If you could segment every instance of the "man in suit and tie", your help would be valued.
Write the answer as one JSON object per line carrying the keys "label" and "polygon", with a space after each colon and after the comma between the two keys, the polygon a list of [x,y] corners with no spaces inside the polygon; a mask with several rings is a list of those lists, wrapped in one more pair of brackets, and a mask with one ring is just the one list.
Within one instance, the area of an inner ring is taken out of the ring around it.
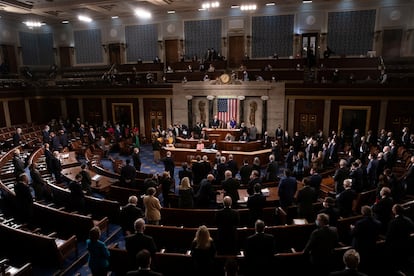
{"label": "man in suit and tie", "polygon": [[230,196],[225,196],[223,200],[224,208],[216,212],[217,237],[217,250],[219,254],[226,255],[238,255],[237,236],[237,228],[240,222],[240,219],[238,211],[231,208],[232,204],[232,200]]}
{"label": "man in suit and tie", "polygon": [[136,258],[137,253],[144,249],[148,250],[153,258],[157,250],[156,245],[152,237],[144,234],[145,224],[144,219],[140,218],[135,221],[134,226],[136,233],[132,235],[125,237],[125,247],[128,253],[130,268],[137,269]]}
{"label": "man in suit and tie", "polygon": [[294,198],[294,196],[297,190],[297,183],[296,178],[292,176],[292,172],[288,169],[286,169],[285,172],[285,176],[281,178],[278,191],[280,205],[285,211],[287,207],[288,207],[293,204]]}
{"label": "man in suit and tie", "polygon": [[126,165],[122,167],[120,174],[120,179],[121,185],[127,187],[131,187],[135,185],[136,169],[130,164],[131,160],[129,159],[126,160]]}
{"label": "man in suit and tie", "polygon": [[410,161],[411,161],[407,169],[407,171],[404,175],[403,178],[403,182],[406,187],[406,190],[407,194],[412,195],[414,195],[414,156],[412,156]]}
{"label": "man in suit and tie", "polygon": [[274,270],[272,273],[272,266],[273,258],[275,251],[275,241],[273,235],[264,233],[265,227],[265,223],[261,220],[257,220],[255,223],[255,234],[248,237],[245,250],[246,262],[248,265],[248,275],[270,275],[274,273]]}
{"label": "man in suit and tie", "polygon": [[237,206],[237,202],[239,199],[238,188],[240,187],[240,183],[237,179],[233,178],[232,172],[230,170],[226,170],[224,174],[225,179],[221,182],[223,190],[224,188],[225,196],[230,196],[233,202],[232,207],[236,207]]}
{"label": "man in suit and tie", "polygon": [[272,154],[270,155],[269,156],[269,162],[266,169],[265,181],[268,182],[273,182],[278,180],[278,172],[279,168],[278,164],[275,160],[275,156]]}
{"label": "man in suit and tie", "polygon": [[212,121],[211,122],[210,127],[213,128],[219,128],[220,126],[220,120],[219,120],[217,115],[214,115],[214,117]]}
{"label": "man in suit and tie", "polygon": [[138,199],[136,196],[130,196],[128,199],[128,204],[122,207],[120,213],[120,224],[125,235],[130,235],[134,233],[135,231],[134,225],[135,221],[139,218],[143,218],[144,216],[143,212],[142,212],[141,208],[137,207]]}
{"label": "man in suit and tie", "polygon": [[261,186],[262,187],[260,183],[256,183],[254,186],[254,194],[249,196],[248,199],[247,203],[247,207],[249,210],[249,221],[250,225],[254,225],[257,220],[259,219],[263,219],[262,214],[263,216],[263,209],[266,205],[266,197],[262,194],[261,190]]}

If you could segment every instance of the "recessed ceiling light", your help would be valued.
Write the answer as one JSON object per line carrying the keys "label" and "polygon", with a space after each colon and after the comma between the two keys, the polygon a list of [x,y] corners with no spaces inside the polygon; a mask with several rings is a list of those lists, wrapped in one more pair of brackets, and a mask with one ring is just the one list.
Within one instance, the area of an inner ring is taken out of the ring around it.
{"label": "recessed ceiling light", "polygon": [[174,14],[175,12],[175,10],[170,10],[166,12],[169,14]]}
{"label": "recessed ceiling light", "polygon": [[251,4],[249,5],[242,5],[240,6],[240,10],[245,11],[247,11],[256,10],[257,8],[256,4]]}
{"label": "recessed ceiling light", "polygon": [[118,19],[120,17],[118,16],[111,16],[112,19]]}
{"label": "recessed ceiling light", "polygon": [[238,5],[232,5],[231,8],[233,9],[237,9],[241,7]]}
{"label": "recessed ceiling light", "polygon": [[60,23],[64,24],[68,24],[70,22],[68,20],[64,20]]}
{"label": "recessed ceiling light", "polygon": [[303,2],[304,4],[308,3],[312,3],[312,0],[303,0]]}
{"label": "recessed ceiling light", "polygon": [[136,9],[135,11],[135,15],[140,18],[147,19],[151,18],[152,17],[151,13],[145,10],[141,9]]}
{"label": "recessed ceiling light", "polygon": [[207,9],[204,8],[199,8],[198,11],[203,11]]}
{"label": "recessed ceiling light", "polygon": [[275,4],[275,2],[270,2],[265,4],[267,5],[265,6],[274,6]]}
{"label": "recessed ceiling light", "polygon": [[92,19],[90,17],[82,15],[79,15],[78,18],[80,21],[86,22],[90,23],[88,22],[92,22]]}
{"label": "recessed ceiling light", "polygon": [[40,27],[46,24],[42,22],[30,21],[26,21],[22,23],[24,24],[28,27],[31,28],[36,27]]}

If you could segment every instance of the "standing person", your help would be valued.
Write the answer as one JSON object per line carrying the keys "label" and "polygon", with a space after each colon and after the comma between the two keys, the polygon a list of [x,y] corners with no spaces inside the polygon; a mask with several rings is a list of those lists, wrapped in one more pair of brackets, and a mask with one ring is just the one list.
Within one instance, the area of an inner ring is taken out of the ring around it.
{"label": "standing person", "polygon": [[[187,162],[183,162],[182,165],[182,170],[179,171],[178,174],[180,182],[181,182],[184,177],[188,177],[191,185],[193,178],[193,174],[192,170],[188,168],[188,166]],[[199,164],[198,162],[197,164]]]}
{"label": "standing person", "polygon": [[144,216],[143,212],[142,212],[141,208],[137,207],[138,199],[136,196],[130,196],[128,199],[128,204],[122,207],[120,213],[120,224],[123,230],[125,235],[128,235],[133,234],[135,230],[134,225],[135,221],[139,218],[143,218]]}
{"label": "standing person", "polygon": [[345,159],[341,159],[339,163],[339,169],[336,170],[334,176],[333,176],[335,183],[335,191],[337,195],[344,190],[344,185],[343,187],[344,180],[348,178],[349,176],[349,170],[347,166],[348,164],[346,160]]}
{"label": "standing person", "polygon": [[202,180],[201,180],[199,189],[198,190],[194,197],[195,199],[195,204],[196,208],[209,208],[213,205],[215,205],[216,198],[216,194],[213,190],[212,184],[215,179],[213,174],[208,174],[207,177]]}
{"label": "standing person", "polygon": [[132,160],[128,159],[126,161],[125,167],[124,165],[121,169],[120,176],[120,184],[125,187],[129,187],[130,188],[135,186],[135,183],[136,171],[135,167],[130,164]]}
{"label": "standing person", "polygon": [[14,167],[14,174],[17,180],[19,176],[20,175],[23,173],[25,173],[25,162],[21,159],[20,154],[20,150],[18,149],[16,149],[13,156],[12,163]]}
{"label": "standing person", "polygon": [[355,225],[351,225],[352,245],[361,255],[361,270],[368,273],[370,272],[374,273],[375,261],[377,260],[376,243],[380,233],[381,227],[381,222],[374,218],[371,207],[365,205],[361,207],[361,211],[363,218],[357,221]]}
{"label": "standing person", "polygon": [[46,180],[44,180],[37,167],[37,163],[33,162],[29,167],[30,172],[30,176],[32,180],[32,184],[31,184],[34,190],[36,200],[40,200],[45,199],[50,200],[51,198],[51,194]]}
{"label": "standing person", "polygon": [[338,237],[337,228],[329,226],[329,219],[328,215],[324,214],[318,214],[316,221],[317,229],[313,231],[306,245],[304,250],[304,254],[309,256],[312,267],[312,273],[309,275],[314,275],[323,276],[328,275],[330,269],[333,262],[333,252],[338,242]]}
{"label": "standing person", "polygon": [[272,154],[270,155],[269,156],[269,162],[266,169],[265,180],[267,182],[274,182],[278,180],[278,174],[279,168],[278,164],[275,160],[275,156]]}
{"label": "standing person", "polygon": [[178,207],[181,208],[186,208],[190,209],[194,207],[194,194],[193,189],[190,184],[190,181],[188,177],[184,177],[181,181],[181,182],[179,186],[179,192]]}
{"label": "standing person", "polygon": [[134,222],[135,234],[130,235],[125,238],[125,247],[127,251],[128,255],[129,263],[131,268],[137,268],[136,259],[137,253],[144,249],[148,251],[152,257],[155,257],[155,253],[157,252],[157,248],[155,243],[152,237],[144,234],[145,227],[145,223],[144,219],[140,218]]}
{"label": "standing person", "polygon": [[225,178],[226,179],[222,181],[222,187],[224,190],[224,195],[226,196],[230,196],[233,202],[232,207],[236,207],[237,206],[237,202],[240,198],[239,197],[238,189],[240,186],[240,184],[238,180],[232,177],[232,173],[230,170],[226,170],[224,174]]}
{"label": "standing person", "polygon": [[110,254],[108,249],[104,242],[100,241],[99,239],[101,235],[101,231],[100,231],[99,227],[95,226],[90,230],[89,234],[89,238],[86,242],[87,247],[89,254],[88,260],[88,264],[91,270],[93,276],[106,276],[109,270],[109,260]]}
{"label": "standing person", "polygon": [[166,157],[162,159],[162,161],[164,165],[165,171],[169,173],[172,178],[174,177],[174,173],[175,167],[174,161],[172,157],[172,155],[170,151],[167,151],[166,156]]}
{"label": "standing person", "polygon": [[239,172],[241,179],[241,184],[243,185],[247,185],[250,179],[250,176],[252,171],[252,167],[250,166],[247,158],[246,157],[243,161],[243,166],[240,168],[240,172]]}
{"label": "standing person", "polygon": [[204,224],[198,228],[195,237],[191,245],[191,254],[193,262],[194,268],[194,272],[196,275],[207,276],[213,275],[214,271],[214,259],[216,255],[216,247],[214,242],[210,235],[208,228]]}
{"label": "standing person", "polygon": [[285,176],[281,178],[278,191],[279,199],[280,206],[285,210],[291,205],[292,205],[294,200],[294,196],[297,190],[297,183],[296,178],[292,176],[292,172],[288,169],[286,169],[285,172]]}
{"label": "standing person", "polygon": [[344,190],[340,193],[336,195],[336,202],[340,212],[341,217],[349,217],[353,215],[354,215],[354,210],[355,202],[357,198],[357,194],[356,193],[352,188],[352,180],[350,179],[345,179],[343,183]]}
{"label": "standing person", "polygon": [[272,264],[275,251],[275,241],[273,235],[264,233],[265,223],[261,220],[257,220],[255,223],[255,234],[248,237],[247,239],[245,252],[246,258],[246,262],[248,265],[249,269],[248,275],[271,275],[275,272],[272,269]]}
{"label": "standing person", "polygon": [[84,193],[82,189],[82,183],[81,185],[82,179],[82,175],[78,173],[75,177],[75,180],[70,182],[68,187],[70,191],[70,209],[73,211],[77,211],[82,214],[85,213],[85,202]]}
{"label": "standing person", "polygon": [[161,219],[161,215],[160,211],[161,209],[161,205],[157,197],[154,196],[157,190],[153,187],[149,187],[147,190],[147,195],[144,196],[143,202],[145,209],[145,217],[146,219],[148,224],[151,224],[158,225]]}
{"label": "standing person", "polygon": [[312,222],[315,218],[313,204],[317,201],[318,197],[314,188],[310,186],[310,180],[309,178],[305,178],[304,180],[303,178],[304,187],[300,190],[298,192],[297,196],[298,214],[299,218],[305,218],[308,222]]}
{"label": "standing person", "polygon": [[223,200],[224,208],[218,211],[216,214],[217,235],[218,239],[218,253],[220,254],[237,255],[238,251],[237,242],[237,227],[240,223],[240,219],[238,211],[231,209],[232,204],[232,200],[230,196],[225,196]]}
{"label": "standing person", "polygon": [[62,167],[61,162],[59,158],[59,152],[54,150],[52,158],[50,160],[50,168],[51,172],[54,176],[56,181],[56,183],[62,183],[63,179],[62,180],[62,175],[61,170],[62,172]]}
{"label": "standing person", "polygon": [[254,186],[254,194],[249,196],[248,199],[247,203],[247,207],[249,210],[249,224],[253,226],[257,220],[262,219],[263,219],[263,209],[266,205],[266,198],[261,192],[261,185],[257,182]]}
{"label": "standing person", "polygon": [[14,187],[14,191],[16,195],[16,205],[17,215],[22,221],[27,222],[33,220],[33,198],[30,190],[28,177],[24,172],[18,176],[18,180]]}
{"label": "standing person", "polygon": [[158,131],[155,135],[155,137],[153,139],[152,145],[154,157],[154,161],[157,165],[159,163],[161,158],[160,155],[161,147],[162,147],[159,136],[159,135]]}
{"label": "standing person", "polygon": [[332,272],[328,275],[331,276],[367,276],[366,274],[359,272],[358,271],[358,266],[360,262],[360,256],[358,252],[354,249],[350,249],[345,252],[343,257],[343,261],[345,265],[345,269],[340,271]]}
{"label": "standing person", "polygon": [[92,180],[90,174],[87,170],[87,168],[86,164],[82,164],[81,166],[81,170],[80,174],[82,177],[81,186],[82,184],[82,190],[86,192],[87,195],[89,195],[92,193],[91,188]]}
{"label": "standing person", "polygon": [[133,165],[137,171],[141,171],[141,164],[142,164],[140,156],[140,151],[138,147],[134,147],[132,155]]}
{"label": "standing person", "polygon": [[169,199],[169,195],[171,191],[172,188],[175,188],[174,181],[168,171],[164,171],[159,179],[159,183],[161,187],[162,196],[163,202],[163,207],[169,207],[169,203],[170,203]]}

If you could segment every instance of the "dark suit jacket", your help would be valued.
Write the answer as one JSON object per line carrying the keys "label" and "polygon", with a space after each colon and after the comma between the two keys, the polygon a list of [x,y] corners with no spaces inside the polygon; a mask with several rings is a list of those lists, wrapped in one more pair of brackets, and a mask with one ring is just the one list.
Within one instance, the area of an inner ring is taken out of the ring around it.
{"label": "dark suit jacket", "polygon": [[131,234],[135,232],[134,226],[134,222],[139,218],[145,217],[142,211],[139,207],[138,207],[131,204],[126,204],[128,205],[123,206],[120,212],[120,224],[124,232],[128,230]]}
{"label": "dark suit jacket", "polygon": [[135,168],[137,171],[141,171],[141,166],[142,162],[141,164],[140,154],[133,153],[132,156],[133,164]]}
{"label": "dark suit jacket", "polygon": [[130,271],[125,275],[130,276],[158,276],[162,276],[163,274],[156,272],[155,272],[151,270],[133,270],[135,271]]}
{"label": "dark suit jacket", "polygon": [[314,188],[309,186],[305,186],[300,190],[298,191],[297,198],[298,210],[298,214],[300,218],[306,218],[310,224],[314,219],[313,215],[314,217],[313,203],[317,201],[318,196],[316,193]]}
{"label": "dark suit jacket", "polygon": [[336,194],[338,194],[344,190],[343,183],[343,181],[349,177],[349,169],[346,167],[342,168],[340,168],[336,170],[334,175],[335,187]]}
{"label": "dark suit jacket", "polygon": [[26,222],[26,221],[31,219],[33,214],[33,200],[29,186],[21,182],[17,182],[14,186],[14,191],[16,195],[16,206],[18,206],[17,210],[19,214],[21,219]]}
{"label": "dark suit jacket", "polygon": [[278,191],[280,206],[284,209],[289,206],[293,204],[294,196],[297,190],[297,185],[296,178],[292,177],[282,177],[279,183],[279,187]]}
{"label": "dark suit jacket", "polygon": [[126,166],[122,167],[120,174],[120,179],[122,184],[125,185],[131,184],[132,185],[136,176],[136,168],[130,165],[124,165]]}
{"label": "dark suit jacket", "polygon": [[222,181],[222,186],[225,192],[225,196],[230,196],[232,199],[232,204],[233,206],[237,206],[237,202],[240,198],[239,199],[238,189],[240,186],[240,184],[238,180],[234,178],[229,178],[229,179]]}
{"label": "dark suit jacket", "polygon": [[153,258],[154,259],[156,251],[157,251],[156,245],[152,237],[149,236],[142,233],[135,233],[135,234],[125,237],[125,247],[128,253],[130,265],[130,267],[135,268],[137,267],[136,256],[137,253],[143,249],[144,249],[148,250]]}
{"label": "dark suit jacket", "polygon": [[203,162],[196,162],[192,164],[192,174],[193,184],[197,185],[200,184],[201,180],[207,176],[205,175],[204,174],[204,169]]}
{"label": "dark suit jacket", "polygon": [[[275,250],[275,243],[274,236],[270,234],[262,233],[257,233],[247,238],[245,251],[246,261],[249,267],[249,271],[257,275],[270,275],[271,267]],[[248,275],[253,275],[252,273]]]}
{"label": "dark suit jacket", "polygon": [[14,156],[12,160],[12,161],[14,168],[14,175],[17,177],[21,174],[25,172],[25,164],[23,160],[18,156]]}
{"label": "dark suit jacket", "polygon": [[317,229],[313,231],[304,250],[304,254],[309,254],[311,263],[317,265],[322,265],[331,263],[334,248],[337,246],[338,240],[338,235],[336,227],[330,227],[326,226]]}
{"label": "dark suit jacket", "polygon": [[399,215],[389,223],[388,231],[386,235],[386,241],[387,249],[389,249],[391,254],[400,255],[408,254],[409,250],[411,250],[410,235],[414,230],[414,226],[413,221],[409,218],[403,215]]}
{"label": "dark suit jacket", "polygon": [[240,172],[239,172],[241,179],[241,183],[245,185],[248,184],[250,177],[250,175],[252,171],[252,167],[249,165],[244,165],[240,168]]}
{"label": "dark suit jacket", "polygon": [[380,233],[381,226],[381,222],[376,219],[372,217],[365,217],[355,223],[355,226],[351,233],[353,237],[352,246],[361,254],[363,258],[367,257],[375,251],[376,241]]}
{"label": "dark suit jacket", "polygon": [[263,215],[263,209],[266,205],[266,197],[258,192],[258,194],[254,194],[248,197],[247,206],[249,210],[249,219],[251,226],[252,224],[253,226],[257,219],[262,219],[263,221],[262,213]]}
{"label": "dark suit jacket", "polygon": [[218,239],[217,245],[219,254],[237,254],[237,228],[240,222],[239,212],[230,208],[224,208],[216,212],[217,237]]}
{"label": "dark suit jacket", "polygon": [[266,181],[272,182],[277,181],[278,177],[278,167],[279,167],[277,162],[275,161],[271,162],[269,162],[267,166],[266,173]]}
{"label": "dark suit jacket", "polygon": [[173,159],[170,157],[166,157],[162,160],[164,165],[165,171],[166,171],[170,172],[170,176],[173,178],[174,177],[174,173],[175,165]]}

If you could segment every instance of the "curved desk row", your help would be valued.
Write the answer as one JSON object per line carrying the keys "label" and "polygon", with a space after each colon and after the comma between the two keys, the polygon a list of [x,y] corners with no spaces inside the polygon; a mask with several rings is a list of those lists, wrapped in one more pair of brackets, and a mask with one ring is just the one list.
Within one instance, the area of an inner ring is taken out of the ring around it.
{"label": "curved desk row", "polygon": [[[199,151],[195,149],[182,148],[170,147],[163,147],[161,151],[162,156],[165,156],[167,151],[170,151],[176,166],[180,165],[184,162],[190,163],[195,159],[197,155],[207,155],[210,160],[214,160],[216,155],[217,151],[213,150],[205,150]],[[232,154],[235,161],[239,164],[243,164],[243,160],[247,159],[250,164],[252,164],[254,158],[257,157],[261,160],[262,164],[267,163],[268,157],[271,153],[271,149],[262,149],[264,150],[250,151],[252,152],[236,151],[220,151],[222,156],[228,157],[228,155]]]}

